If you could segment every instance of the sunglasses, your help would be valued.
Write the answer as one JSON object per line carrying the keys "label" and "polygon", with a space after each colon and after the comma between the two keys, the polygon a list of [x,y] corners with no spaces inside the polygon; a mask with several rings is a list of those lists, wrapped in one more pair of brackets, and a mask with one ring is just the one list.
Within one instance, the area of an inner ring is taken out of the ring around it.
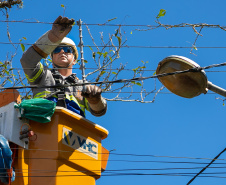
{"label": "sunglasses", "polygon": [[72,48],[73,47],[67,46],[58,46],[58,48],[57,46],[53,52],[55,54],[60,53],[63,48],[63,50],[66,54],[67,53],[73,53],[74,52]]}

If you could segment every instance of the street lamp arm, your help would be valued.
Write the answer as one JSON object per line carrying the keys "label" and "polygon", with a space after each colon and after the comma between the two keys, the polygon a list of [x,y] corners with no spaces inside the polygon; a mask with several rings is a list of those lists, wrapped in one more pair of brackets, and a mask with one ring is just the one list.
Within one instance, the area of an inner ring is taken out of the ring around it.
{"label": "street lamp arm", "polygon": [[212,91],[225,97],[226,97],[226,90],[220,87],[213,84],[209,81],[208,80],[207,87],[208,89]]}

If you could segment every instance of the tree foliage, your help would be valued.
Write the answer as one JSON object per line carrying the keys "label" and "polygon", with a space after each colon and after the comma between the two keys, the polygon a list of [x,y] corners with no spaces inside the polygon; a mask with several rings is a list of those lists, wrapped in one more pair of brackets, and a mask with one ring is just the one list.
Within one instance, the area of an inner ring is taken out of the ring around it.
{"label": "tree foliage", "polygon": [[[86,79],[92,82],[105,82],[100,85],[103,90],[103,92],[107,94],[107,101],[123,101],[130,102],[132,101],[146,103],[154,103],[156,95],[165,87],[156,88],[156,81],[151,85],[145,87],[144,81],[128,81],[120,83],[113,83],[112,81],[125,78],[127,79],[131,79],[144,76],[148,62],[141,59],[133,69],[128,72],[127,68],[128,62],[122,62],[120,59],[120,54],[123,47],[127,47],[127,34],[119,24],[115,30],[110,30],[107,35],[102,32],[98,35],[90,28],[88,24],[84,23],[83,26],[83,31],[87,32],[92,44],[92,46],[87,46],[90,51],[85,54],[90,56],[86,57],[84,61],[86,66]],[[25,52],[25,46],[23,42],[27,39],[25,34],[16,44],[12,42],[8,22],[7,25],[7,37],[9,42],[13,47],[15,51],[8,52],[5,59],[0,59],[0,67],[2,80],[0,82],[1,87],[8,86],[24,86],[28,84],[23,74],[19,71],[13,70],[13,60],[19,48],[20,49]],[[182,27],[191,27],[197,36],[192,46],[190,53],[195,54],[191,51],[197,50],[196,43],[199,36],[201,36],[201,30],[205,27],[217,27],[224,30],[226,29],[218,25],[211,25],[199,23],[200,24],[191,24],[185,23],[174,25],[164,24],[160,22],[160,18],[163,18],[166,14],[166,10],[161,8],[156,17],[157,26],[147,26],[147,29],[136,29],[131,31],[130,35],[135,31],[148,31],[162,27],[168,29]],[[0,6],[2,13],[6,20],[9,20],[9,10],[14,6],[21,8],[24,3],[20,0],[1,1]],[[51,58],[43,59],[43,64],[49,66],[51,65]],[[115,17],[107,20],[103,25],[107,25],[118,19]],[[31,97],[31,91],[27,90],[23,97],[26,98]],[[66,6],[62,4],[63,14],[65,14]],[[81,61],[78,61],[81,69]],[[75,24],[73,30],[78,26]]]}
{"label": "tree foliage", "polygon": [[[90,54],[93,61],[87,60],[83,60],[88,67],[91,63],[96,65],[92,70],[87,70],[86,78],[92,82],[97,82],[101,81],[110,83],[104,83],[100,85],[104,92],[112,95],[108,96],[107,100],[112,101],[128,101],[126,102],[134,101],[138,102],[147,103],[154,102],[155,95],[153,99],[147,101],[144,99],[155,91],[157,95],[156,87],[154,86],[152,90],[147,92],[147,91],[144,87],[144,81],[136,82],[135,81],[116,84],[110,82],[120,78],[124,76],[123,74],[125,71],[127,63],[118,63],[120,56],[121,49],[126,46],[127,39],[125,33],[120,26],[111,33],[109,33],[107,37],[101,32],[98,37],[94,37],[88,25],[84,24],[83,27],[83,31],[86,29],[95,47],[90,47]],[[9,41],[12,45],[14,47],[14,51],[11,51],[10,56],[8,53],[7,59],[1,60],[0,67],[2,72],[0,75],[5,78],[0,85],[3,87],[7,85],[8,86],[24,86],[28,84],[23,74],[19,71],[14,75],[15,71],[12,65],[14,56],[16,55],[19,48],[24,52],[25,50],[25,46],[23,43],[26,39],[26,35],[19,40],[19,43],[15,44],[11,40],[9,25],[7,23],[7,36]],[[15,5],[21,8],[23,4],[23,2],[19,0],[15,1],[6,1],[0,5],[2,5],[2,12],[6,19],[6,23],[9,19],[9,10]],[[143,77],[142,76],[148,62],[141,61],[139,65],[133,69],[132,69],[130,74],[127,78]],[[42,61],[44,65],[51,66],[51,58],[47,58]],[[23,98],[29,98],[32,96],[30,90],[27,90],[25,94],[23,94]],[[103,24],[107,24],[117,19],[116,17],[108,20]],[[64,4],[59,5],[63,8],[63,14],[65,14],[66,8]],[[134,90],[140,92],[140,96],[134,95]],[[77,61],[80,65],[81,61]],[[11,84],[7,84],[8,81]]]}

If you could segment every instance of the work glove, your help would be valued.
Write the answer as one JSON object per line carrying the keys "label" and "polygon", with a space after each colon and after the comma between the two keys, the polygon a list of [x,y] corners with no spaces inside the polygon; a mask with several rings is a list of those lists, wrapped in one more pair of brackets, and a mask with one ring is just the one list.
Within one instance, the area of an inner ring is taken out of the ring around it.
{"label": "work glove", "polygon": [[90,104],[96,104],[101,100],[101,96],[102,90],[100,87],[93,85],[88,85],[84,86],[82,93],[82,96],[86,98]]}
{"label": "work glove", "polygon": [[56,42],[63,39],[71,30],[72,28],[73,23],[74,25],[74,19],[70,19],[66,17],[59,16],[54,22],[52,28],[49,33],[49,35],[48,35],[50,40],[55,43]]}

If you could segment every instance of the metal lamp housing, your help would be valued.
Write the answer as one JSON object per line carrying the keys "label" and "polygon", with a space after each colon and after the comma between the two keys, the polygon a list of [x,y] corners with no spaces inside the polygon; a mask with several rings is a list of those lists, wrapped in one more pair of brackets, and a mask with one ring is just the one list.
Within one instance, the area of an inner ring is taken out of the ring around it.
{"label": "metal lamp housing", "polygon": [[[207,93],[207,84],[208,82],[207,77],[203,69],[199,72],[188,72],[179,74],[169,75],[161,77],[157,77],[160,81],[168,90],[177,95],[186,98],[192,98],[197,96],[201,94],[202,93]],[[187,58],[182,56],[173,55],[163,59],[158,65],[156,72],[157,75],[166,73],[170,73],[178,71],[182,71],[190,69],[197,67],[201,67],[198,64],[191,60]]]}

